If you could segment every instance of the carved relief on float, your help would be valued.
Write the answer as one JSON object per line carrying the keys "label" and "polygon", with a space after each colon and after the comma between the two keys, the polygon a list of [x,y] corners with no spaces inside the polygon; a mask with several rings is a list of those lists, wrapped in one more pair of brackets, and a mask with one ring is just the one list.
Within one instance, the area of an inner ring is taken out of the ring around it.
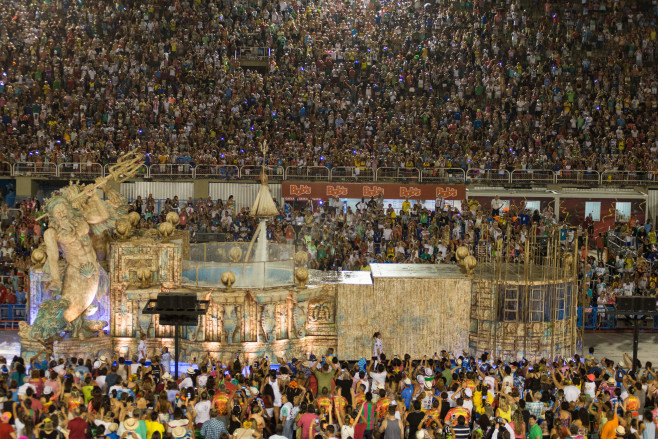
{"label": "carved relief on float", "polygon": [[336,303],[336,296],[332,286],[324,286],[316,296],[309,301],[308,308],[308,312],[307,335],[319,335],[324,336],[331,335],[336,333],[335,323]]}

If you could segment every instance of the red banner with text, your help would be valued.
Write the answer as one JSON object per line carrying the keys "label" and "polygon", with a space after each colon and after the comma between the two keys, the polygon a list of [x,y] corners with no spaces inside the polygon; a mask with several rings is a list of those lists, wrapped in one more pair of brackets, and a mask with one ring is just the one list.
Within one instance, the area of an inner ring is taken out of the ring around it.
{"label": "red banner with text", "polygon": [[298,183],[282,182],[282,198],[292,200],[327,200],[334,197],[342,198],[367,199],[378,197],[381,193],[385,199],[403,199],[408,198],[418,200],[429,200],[436,199],[439,195],[448,200],[464,200],[466,196],[466,189],[464,185],[403,184],[349,183]]}

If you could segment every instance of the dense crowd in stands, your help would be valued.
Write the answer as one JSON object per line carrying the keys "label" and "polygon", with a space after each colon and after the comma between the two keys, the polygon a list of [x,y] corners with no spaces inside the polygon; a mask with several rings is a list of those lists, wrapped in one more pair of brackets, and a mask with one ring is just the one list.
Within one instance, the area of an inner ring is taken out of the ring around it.
{"label": "dense crowd in stands", "polygon": [[[650,1],[592,0],[562,4],[545,0],[381,1],[192,1],[30,1],[10,0],[0,13],[0,129],[1,161],[34,162],[39,166],[55,163],[107,163],[136,146],[147,152],[147,165],[262,164],[258,143],[267,139],[270,147],[264,161],[271,166],[358,166],[365,169],[396,166],[524,169],[657,171],[658,82],[655,74],[656,4]],[[270,55],[266,69],[242,69],[236,54],[255,46]]]}
{"label": "dense crowd in stands", "polygon": [[[644,224],[620,224],[615,231],[622,241],[624,246],[618,249],[617,253],[608,251],[608,246],[605,237],[600,233],[593,240],[597,256],[590,255],[585,259],[583,274],[583,279],[586,283],[586,290],[590,300],[589,305],[600,308],[614,306],[616,297],[622,295],[626,296],[635,295],[658,295],[658,249],[655,229],[651,221]],[[605,315],[605,311],[599,309],[600,317]],[[599,319],[598,325],[602,324]]]}
{"label": "dense crowd in stands", "polygon": [[626,353],[618,364],[606,358],[595,359],[593,347],[585,357],[508,361],[491,358],[487,353],[477,357],[443,351],[414,360],[408,355],[385,355],[382,337],[376,332],[372,360],[341,361],[332,350],[298,359],[247,359],[241,353],[222,355],[209,354],[178,377],[172,377],[171,354],[166,348],[149,356],[144,342],[131,362],[117,357],[55,358],[50,350],[26,361],[17,356],[10,363],[0,358],[1,438],[52,439],[162,439],[166,438],[205,439],[461,439],[655,439],[658,410],[658,379],[651,362],[633,364]]}
{"label": "dense crowd in stands", "polygon": [[19,204],[17,209],[11,209],[4,200],[0,201],[0,304],[26,304],[26,296],[29,289],[29,278],[26,274],[31,263],[30,258],[31,251],[41,242],[41,234],[46,224],[38,224],[34,222],[35,215],[39,208],[39,201],[32,199]]}

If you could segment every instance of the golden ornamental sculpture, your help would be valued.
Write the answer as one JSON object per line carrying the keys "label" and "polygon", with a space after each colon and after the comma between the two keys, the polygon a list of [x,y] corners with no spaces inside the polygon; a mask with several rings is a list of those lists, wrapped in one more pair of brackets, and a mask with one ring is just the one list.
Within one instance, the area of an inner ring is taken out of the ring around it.
{"label": "golden ornamental sculpture", "polygon": [[232,286],[235,282],[236,278],[235,274],[232,271],[228,270],[223,272],[220,279],[222,283],[226,288],[227,291],[230,291]]}
{"label": "golden ornamental sculpture", "polygon": [[229,251],[228,257],[229,257],[230,262],[234,263],[238,263],[242,258],[242,249],[237,246],[233,246]]}
{"label": "golden ornamental sculpture", "polygon": [[459,266],[463,265],[463,262],[466,257],[470,254],[468,248],[464,246],[461,246],[456,249],[456,258]]}
{"label": "golden ornamental sculpture", "polygon": [[308,282],[309,278],[309,274],[308,270],[304,267],[300,267],[295,270],[295,279],[298,283],[297,286],[298,289],[305,289],[307,288],[305,284]]}

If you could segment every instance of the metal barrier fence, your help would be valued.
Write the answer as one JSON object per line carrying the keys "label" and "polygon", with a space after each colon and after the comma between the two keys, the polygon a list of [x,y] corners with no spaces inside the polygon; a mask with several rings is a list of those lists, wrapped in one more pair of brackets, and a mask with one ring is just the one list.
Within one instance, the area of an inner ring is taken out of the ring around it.
{"label": "metal barrier fence", "polygon": [[511,180],[510,172],[504,169],[496,170],[488,169],[490,170],[480,169],[469,169],[466,175],[468,176],[470,183],[495,183],[500,184],[509,183]]}
{"label": "metal barrier fence", "polygon": [[[577,322],[577,327],[580,328],[584,326],[584,329],[589,330],[607,330],[620,329],[619,320],[623,319],[625,320],[624,316],[618,316],[614,314],[610,314],[609,311],[613,311],[614,307],[611,306],[607,307],[578,307]],[[644,325],[643,329],[647,329],[658,330],[658,315],[651,318],[652,322],[648,327]]]}
{"label": "metal barrier fence", "polygon": [[194,178],[194,168],[189,164],[157,164],[149,166],[148,173],[149,177],[154,178],[164,178],[168,179],[185,178],[189,179]]}
{"label": "metal barrier fence", "polygon": [[[520,169],[509,171],[505,169],[420,168],[414,167],[385,167],[374,170],[368,167],[348,166],[327,167],[323,166],[286,166],[266,166],[266,172],[270,181],[296,180],[301,181],[385,182],[450,184],[476,183],[483,184],[569,184],[591,186],[644,186],[658,183],[658,172],[622,171],[568,170]],[[233,165],[200,165],[182,164],[155,164],[141,167],[136,178],[174,179],[203,179],[256,180],[261,173],[262,165],[245,165],[240,167]],[[0,176],[19,176],[93,179],[109,175],[111,163],[104,166],[98,163],[51,163],[19,162],[12,164],[0,161]]]}
{"label": "metal barrier fence", "polygon": [[425,168],[421,170],[420,177],[420,182],[439,184],[462,184],[466,182],[466,175],[464,170],[460,168]]}
{"label": "metal barrier fence", "polygon": [[58,168],[57,164],[53,163],[20,162],[13,164],[12,176],[30,176],[53,177],[58,177]]}
{"label": "metal barrier fence", "polygon": [[420,173],[418,168],[383,167],[377,169],[376,174],[376,181],[381,182],[391,181],[394,182],[420,182]]}
{"label": "metal barrier fence", "polygon": [[[141,178],[149,178],[149,170],[147,166],[143,164],[143,166],[139,168],[136,174],[136,177]],[[108,176],[110,173],[110,167],[114,164],[106,164],[103,169],[103,176]]]}
{"label": "metal barrier fence", "polygon": [[372,168],[362,167],[346,167],[335,167],[331,168],[331,181],[350,181],[355,182],[366,181],[376,181],[376,175]]}
{"label": "metal barrier fence", "polygon": [[511,173],[511,183],[516,183],[520,184],[525,183],[534,184],[538,183],[545,184],[553,184],[555,181],[555,172],[548,170],[540,170],[526,169],[524,170],[513,170]]}
{"label": "metal barrier fence", "polygon": [[590,170],[560,170],[555,175],[555,180],[557,184],[566,184],[589,185],[598,185],[601,180],[601,175],[598,171]]}
{"label": "metal barrier fence", "polygon": [[26,321],[27,317],[25,304],[0,304],[0,329],[15,330],[19,330],[19,321]]}
{"label": "metal barrier fence", "polygon": [[104,176],[103,166],[99,163],[62,163],[57,166],[57,176],[67,178],[72,178],[93,179]]}
{"label": "metal barrier fence", "polygon": [[322,166],[288,166],[285,170],[285,179],[312,181],[327,181],[331,180],[331,173],[328,167]]}
{"label": "metal barrier fence", "polygon": [[612,170],[608,171],[604,171],[601,175],[600,184],[607,185],[640,185],[655,184],[658,179],[656,173],[652,172],[628,171],[617,171]]}
{"label": "metal barrier fence", "polygon": [[198,165],[194,170],[195,174],[194,178],[222,179],[234,179],[239,178],[239,167],[234,165]]}

